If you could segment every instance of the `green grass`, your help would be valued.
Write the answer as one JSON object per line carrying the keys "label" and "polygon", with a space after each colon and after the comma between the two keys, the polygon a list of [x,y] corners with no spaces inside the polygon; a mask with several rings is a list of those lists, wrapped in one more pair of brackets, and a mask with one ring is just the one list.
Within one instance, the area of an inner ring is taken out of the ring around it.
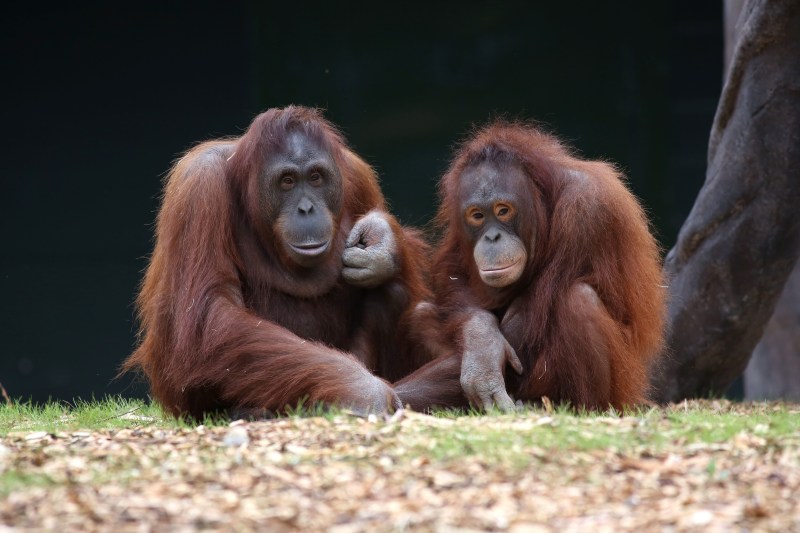
{"label": "green grass", "polygon": [[[158,404],[137,399],[110,396],[100,400],[76,400],[72,404],[65,402],[51,402],[41,405],[21,401],[0,404],[0,438],[11,432],[22,432],[45,431],[51,433],[79,430],[102,430],[140,426],[144,425],[165,428],[192,427],[199,424],[185,420],[178,420],[163,411]],[[329,420],[340,414],[341,410],[326,408],[320,405],[310,406],[301,401],[297,406],[286,409],[286,416],[293,418],[323,417]],[[210,427],[230,424],[230,419],[223,415],[208,414],[201,423]]]}
{"label": "green grass", "polygon": [[[420,444],[413,437],[408,444],[409,451],[427,454],[436,459],[447,460],[469,455],[479,455],[489,458],[502,458],[514,454],[514,450],[573,450],[614,449],[626,452],[639,446],[657,450],[667,444],[717,443],[727,441],[742,433],[747,433],[769,441],[788,437],[800,439],[800,413],[796,405],[775,403],[741,404],[726,402],[701,401],[662,409],[643,409],[621,417],[616,413],[577,413],[561,407],[547,413],[542,408],[530,408],[512,415],[493,413],[487,415],[474,411],[440,411],[433,414],[442,424],[425,425],[419,430]],[[108,396],[102,400],[76,401],[73,406],[62,402],[52,402],[41,406],[28,403],[0,404],[0,438],[12,432],[44,431],[54,433],[82,430],[103,430],[128,427],[153,426],[168,429],[197,425],[170,417],[156,404],[139,400]],[[341,411],[301,406],[288,411],[289,418],[322,417],[330,422],[340,415]],[[227,425],[229,419],[217,416],[204,419],[205,426]]]}
{"label": "green grass", "polygon": [[52,402],[42,405],[37,405],[30,402],[16,402],[12,404],[7,403],[0,405],[0,437],[12,432],[46,431],[50,433],[78,430],[97,430],[139,426],[147,424],[154,424],[165,427],[176,427],[184,423],[164,414],[158,405],[139,400],[116,397],[108,397],[101,400],[76,400],[73,405],[63,402]]}
{"label": "green grass", "polygon": [[[410,448],[419,454],[426,454],[433,459],[447,461],[474,454],[490,461],[530,462],[536,455],[545,456],[552,453],[579,452],[597,450],[609,450],[627,453],[643,450],[656,453],[670,446],[709,445],[728,442],[740,435],[746,435],[763,440],[768,445],[785,441],[800,443],[800,412],[797,405],[775,404],[740,404],[725,402],[694,402],[684,410],[680,405],[662,409],[655,408],[637,411],[621,417],[615,413],[575,413],[561,407],[549,414],[540,409],[528,410],[531,420],[537,419],[539,423],[525,420],[525,412],[516,415],[484,417],[479,423],[469,423],[472,415],[459,419],[450,427],[427,427],[422,431],[419,445],[411,441]],[[439,415],[452,418],[452,412]]]}

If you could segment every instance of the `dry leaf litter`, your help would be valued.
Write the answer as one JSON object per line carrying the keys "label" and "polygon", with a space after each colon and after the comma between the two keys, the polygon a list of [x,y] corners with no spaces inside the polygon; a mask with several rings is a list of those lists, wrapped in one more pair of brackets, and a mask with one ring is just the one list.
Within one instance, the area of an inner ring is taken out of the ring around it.
{"label": "dry leaf litter", "polygon": [[[562,424],[558,414],[529,412],[509,416],[442,418],[404,411],[388,419],[373,417],[367,420],[345,415],[231,423],[229,427],[166,429],[148,426],[93,432],[12,432],[0,440],[0,476],[21,480],[17,487],[0,496],[0,533],[35,530],[140,532],[155,531],[439,531],[582,532],[651,531],[800,531],[800,430],[778,442],[759,436],[758,427],[719,444],[687,443],[657,436],[671,427],[665,417],[604,417],[567,419],[585,437],[630,434],[645,436],[633,446],[540,446],[537,439]],[[532,439],[502,441],[497,435],[527,436]]]}

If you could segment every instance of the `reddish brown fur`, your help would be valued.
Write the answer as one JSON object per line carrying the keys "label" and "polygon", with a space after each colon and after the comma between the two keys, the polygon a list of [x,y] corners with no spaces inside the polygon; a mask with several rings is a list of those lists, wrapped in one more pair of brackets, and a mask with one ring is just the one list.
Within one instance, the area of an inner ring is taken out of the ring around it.
{"label": "reddish brown fur", "polygon": [[[578,159],[555,138],[531,126],[498,122],[479,131],[460,148],[440,185],[441,205],[436,220],[444,235],[434,259],[433,282],[438,304],[448,318],[450,335],[457,345],[470,307],[490,310],[501,318],[513,301],[522,326],[507,336],[526,369],[518,380],[506,372],[510,395],[521,400],[537,400],[542,396],[581,407],[604,408],[610,405],[618,409],[645,402],[648,385],[647,368],[662,346],[665,297],[658,246],[650,233],[646,216],[634,196],[628,191],[619,172],[609,163]],[[530,179],[529,191],[520,191],[528,205],[519,207],[520,214],[530,218],[520,237],[529,244],[535,227],[535,240],[522,278],[511,286],[500,290],[486,286],[479,277],[473,259],[472,246],[464,232],[458,197],[459,179],[465,170],[483,160],[519,161]],[[580,293],[578,283],[589,284],[603,303],[596,305]]]}
{"label": "reddish brown fur", "polygon": [[[212,410],[237,408],[280,409],[302,401],[336,403],[358,397],[357,379],[364,371],[363,362],[385,379],[397,380],[425,362],[424,353],[402,343],[414,305],[429,295],[421,274],[426,271],[427,247],[418,234],[391,221],[400,250],[401,272],[398,278],[374,290],[361,290],[346,284],[340,278],[343,244],[355,221],[372,209],[386,210],[374,170],[349,150],[340,134],[314,110],[292,107],[270,110],[256,117],[243,137],[200,144],[179,160],[167,176],[162,206],[158,216],[155,248],[137,300],[141,343],[124,365],[125,370],[140,367],[149,379],[154,397],[172,414],[198,417]],[[344,202],[329,258],[309,275],[287,263],[266,220],[258,193],[257,174],[274,145],[285,137],[288,127],[299,128],[329,149],[343,177]],[[313,317],[314,338],[303,337],[306,317]]]}

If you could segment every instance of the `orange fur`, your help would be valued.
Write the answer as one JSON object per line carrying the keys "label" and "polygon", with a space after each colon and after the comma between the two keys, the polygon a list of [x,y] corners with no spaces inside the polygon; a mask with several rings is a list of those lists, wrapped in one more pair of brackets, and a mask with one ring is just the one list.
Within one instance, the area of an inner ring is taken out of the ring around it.
{"label": "orange fur", "polygon": [[[386,210],[374,170],[346,147],[343,137],[317,111],[298,107],[270,110],[258,116],[241,138],[203,143],[187,152],[173,167],[166,180],[162,205],[157,220],[155,247],[137,299],[140,344],[123,366],[123,370],[141,368],[151,384],[152,394],[171,414],[199,417],[212,410],[242,408],[278,410],[302,401],[340,403],[360,397],[359,380],[365,371],[363,360],[374,361],[378,374],[389,380],[401,378],[425,361],[406,346],[405,316],[429,293],[422,274],[426,269],[427,247],[415,231],[403,228],[389,216],[400,249],[401,273],[397,279],[369,292],[345,284],[340,278],[343,244],[355,221],[372,209]],[[327,261],[310,274],[283,262],[276,238],[265,220],[257,182],[262,165],[290,128],[299,128],[324,143],[343,176],[343,207]],[[313,320],[316,338],[305,338],[297,324]],[[352,338],[368,339],[354,355]]]}
{"label": "orange fur", "polygon": [[[434,259],[433,282],[438,304],[448,317],[450,334],[456,343],[470,308],[488,309],[502,316],[512,302],[523,317],[521,331],[516,331],[514,346],[526,370],[521,379],[508,375],[509,394],[523,400],[538,400],[542,395],[580,407],[604,408],[610,405],[619,409],[645,402],[648,388],[647,368],[662,348],[665,307],[665,291],[660,262],[660,253],[642,208],[624,184],[621,174],[609,163],[583,160],[575,156],[554,137],[531,126],[498,122],[481,129],[460,148],[440,185],[441,205],[436,220],[444,235]],[[530,179],[529,190],[520,192],[525,203],[519,213],[527,217],[521,237],[532,244],[523,278],[508,288],[494,289],[482,283],[473,264],[471,244],[464,233],[458,198],[461,174],[479,161],[508,158],[521,164]],[[602,304],[594,307],[575,295],[576,285],[583,283],[594,289]]]}

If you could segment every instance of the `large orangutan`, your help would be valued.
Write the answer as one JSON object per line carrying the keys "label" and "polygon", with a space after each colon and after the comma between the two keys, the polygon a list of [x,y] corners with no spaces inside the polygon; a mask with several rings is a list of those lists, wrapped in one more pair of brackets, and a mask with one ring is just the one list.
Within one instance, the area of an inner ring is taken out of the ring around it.
{"label": "large orangutan", "polygon": [[172,414],[196,417],[218,410],[280,410],[302,402],[335,404],[366,413],[400,408],[400,399],[385,380],[399,379],[424,362],[422,352],[410,349],[409,321],[418,303],[428,295],[423,280],[427,247],[414,231],[402,228],[387,212],[373,169],[349,150],[339,132],[316,111],[300,107],[270,110],[256,117],[241,138],[201,143],[179,160],[169,174],[157,223],[155,248],[137,300],[141,328],[139,346],[126,362],[124,369],[140,367],[149,379],[153,396]]}
{"label": "large orangutan", "polygon": [[[648,387],[648,367],[662,346],[665,289],[661,274],[659,250],[640,206],[611,164],[577,158],[555,138],[531,126],[498,122],[479,131],[461,147],[440,185],[441,205],[437,219],[444,235],[432,266],[434,291],[461,359],[460,382],[467,400],[477,407],[512,409],[512,398],[532,402],[546,396],[553,401],[587,409],[623,408],[644,402]],[[452,381],[453,363],[444,358],[423,369],[445,384]],[[429,389],[428,403],[444,403]]]}

